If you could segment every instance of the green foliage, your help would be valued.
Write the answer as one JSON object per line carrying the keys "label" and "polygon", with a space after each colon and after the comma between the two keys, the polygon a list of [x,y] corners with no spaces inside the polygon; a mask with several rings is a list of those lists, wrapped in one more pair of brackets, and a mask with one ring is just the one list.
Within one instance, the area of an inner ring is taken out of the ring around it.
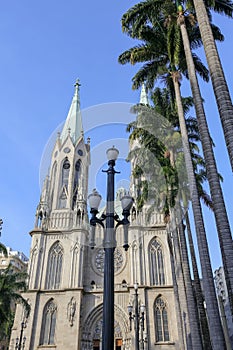
{"label": "green foliage", "polygon": [[[152,89],[157,80],[165,81],[168,88],[170,72],[176,70],[180,72],[188,79],[188,76],[183,44],[181,37],[180,28],[178,22],[177,2],[168,0],[163,1],[157,0],[146,0],[135,5],[126,12],[122,17],[122,30],[132,38],[139,40],[140,43],[120,55],[118,59],[121,64],[132,63],[130,64],[143,63],[143,65],[133,78],[133,89],[137,89],[145,82],[147,88]],[[195,18],[195,14],[192,1],[180,1],[178,6],[182,6],[185,10],[181,12],[183,13],[192,51],[202,46],[202,42],[198,24]],[[205,81],[209,80],[208,70],[203,64],[197,55],[193,52],[193,56],[195,67],[197,72]],[[227,12],[227,8],[232,6],[230,1],[222,2],[220,1],[213,4],[209,4],[207,9],[210,17],[211,16],[209,8],[217,9],[218,7]],[[219,28],[211,23],[213,33],[215,40],[222,41],[224,38]]]}
{"label": "green foliage", "polygon": [[[140,104],[133,107],[132,111],[137,114],[137,120],[129,124],[127,129],[130,134],[130,141],[134,143],[135,139],[139,145],[130,152],[128,156],[128,160],[134,160],[134,167],[133,174],[135,181],[137,192],[137,196],[136,201],[138,210],[141,210],[145,203],[150,203],[150,207],[147,213],[149,218],[155,208],[157,212],[163,213],[165,222],[169,221],[170,213],[170,209],[175,207],[177,198],[182,201],[182,206],[187,207],[190,197],[187,174],[184,157],[176,104],[174,98],[173,90],[156,88],[152,93],[152,99],[154,103],[154,107],[145,106]],[[211,198],[203,188],[206,178],[205,162],[200,154],[200,150],[198,145],[200,140],[196,119],[188,115],[186,122],[192,158],[198,185],[199,196],[210,209],[213,207]],[[186,115],[193,103],[191,96],[182,99]]]}
{"label": "green foliage", "polygon": [[12,312],[12,308],[16,303],[20,302],[24,306],[26,314],[28,315],[30,311],[30,307],[26,300],[22,297],[20,293],[26,291],[27,287],[26,281],[27,277],[27,274],[23,272],[14,272],[11,265],[11,264],[5,269],[0,271],[0,319],[1,329],[2,333],[1,336],[7,336],[10,328],[12,324],[13,313]]}

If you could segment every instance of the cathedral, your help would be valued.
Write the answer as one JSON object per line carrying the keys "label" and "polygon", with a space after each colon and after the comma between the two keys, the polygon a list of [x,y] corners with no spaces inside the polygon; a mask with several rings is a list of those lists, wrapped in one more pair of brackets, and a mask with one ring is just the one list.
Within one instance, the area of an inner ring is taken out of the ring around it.
{"label": "cathedral", "polygon": [[[101,349],[102,340],[103,304],[104,251],[101,241],[103,228],[98,226],[96,230],[96,245],[94,249],[89,247],[90,227],[87,206],[89,170],[91,159],[90,139],[85,140],[81,114],[79,90],[81,85],[76,81],[74,94],[64,126],[55,143],[52,153],[49,173],[45,179],[36,214],[35,225],[31,232],[31,246],[28,272],[29,276],[28,291],[22,294],[31,306],[30,315],[26,315],[20,303],[17,307],[9,348],[11,350],[19,348],[16,338],[23,336],[20,349],[31,350],[92,350]],[[134,350],[139,349],[152,350],[194,349],[193,330],[186,282],[183,272],[183,261],[180,251],[174,243],[173,237],[168,231],[161,214],[153,212],[149,220],[145,220],[147,207],[138,211],[135,203],[131,210],[129,232],[129,248],[126,252],[123,248],[123,227],[118,227],[117,244],[114,255],[114,350]],[[134,312],[136,299],[143,312],[139,312],[138,323],[140,348],[135,344],[135,319],[129,319],[128,305]],[[121,187],[116,193],[115,210],[121,216],[120,199],[125,190]],[[144,89],[142,87],[140,103],[149,103]],[[131,192],[134,197],[134,180],[131,176]]]}

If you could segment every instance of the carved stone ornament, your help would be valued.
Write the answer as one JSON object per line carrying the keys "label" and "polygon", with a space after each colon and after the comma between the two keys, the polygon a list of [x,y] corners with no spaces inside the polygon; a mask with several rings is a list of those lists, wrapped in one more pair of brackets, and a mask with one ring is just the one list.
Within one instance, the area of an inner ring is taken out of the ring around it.
{"label": "carved stone ornament", "polygon": [[72,327],[74,323],[74,318],[76,310],[76,302],[74,298],[73,296],[68,304],[67,309],[67,316],[70,326]]}
{"label": "carved stone ornament", "polygon": [[[98,271],[102,273],[104,273],[104,250],[105,249],[101,248],[97,250],[95,258],[95,265]],[[114,269],[115,273],[119,271],[122,267],[124,258],[120,249],[116,248],[114,252]]]}

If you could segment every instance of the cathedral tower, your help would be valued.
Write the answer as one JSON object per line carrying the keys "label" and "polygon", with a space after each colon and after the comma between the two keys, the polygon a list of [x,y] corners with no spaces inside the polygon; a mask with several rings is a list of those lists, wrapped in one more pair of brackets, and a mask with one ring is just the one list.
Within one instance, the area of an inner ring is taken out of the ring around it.
{"label": "cathedral tower", "polygon": [[[101,349],[102,312],[103,308],[103,282],[104,250],[98,243],[94,250],[89,248],[89,225],[87,211],[88,173],[90,161],[90,144],[85,142],[80,107],[78,80],[75,85],[75,91],[67,118],[62,131],[58,136],[51,157],[51,164],[49,174],[45,179],[39,203],[36,212],[35,228],[30,232],[32,239],[29,269],[29,291],[23,295],[31,306],[31,312],[27,320],[23,333],[25,337],[25,350],[70,350]],[[127,252],[123,248],[123,229],[119,228],[114,260],[115,266],[115,350],[131,349],[135,350],[135,338],[134,327],[130,330],[127,306],[134,303],[135,295],[134,284],[138,282],[138,291],[139,303],[146,305],[145,318],[145,328],[141,333],[143,350],[193,349],[189,341],[190,329],[184,284],[182,288],[182,269],[176,271],[174,260],[179,261],[180,253],[171,248],[172,243],[165,226],[162,215],[154,212],[146,222],[146,207],[139,211],[134,205],[130,219],[129,236],[130,247]],[[26,319],[21,306],[17,308],[11,339],[10,350],[15,349],[16,339],[20,333],[21,322]],[[144,86],[141,95],[141,104],[149,104]],[[124,189],[120,189],[116,195],[115,211],[119,206],[119,201]],[[96,227],[96,241],[103,234],[101,227]],[[135,185],[131,180],[131,189],[135,191]],[[175,277],[175,273],[179,273],[179,281]],[[183,294],[179,294],[183,287]]]}

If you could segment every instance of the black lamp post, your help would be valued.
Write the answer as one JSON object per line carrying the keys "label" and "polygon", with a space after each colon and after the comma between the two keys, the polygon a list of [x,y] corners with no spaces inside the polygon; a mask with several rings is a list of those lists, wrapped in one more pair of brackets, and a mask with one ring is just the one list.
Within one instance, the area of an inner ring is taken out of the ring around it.
{"label": "black lamp post", "polygon": [[[144,339],[143,334],[144,330],[145,312],[145,305],[140,305],[140,307],[139,308],[138,295],[138,283],[135,283],[134,285],[135,295],[134,293],[133,307],[132,305],[128,305],[128,310],[130,325],[130,332],[132,329],[132,321],[134,321],[135,337],[135,350],[140,350],[138,349],[144,350]],[[141,344],[141,347],[138,346]]]}
{"label": "black lamp post", "polygon": [[[114,168],[117,157],[118,157],[119,151],[114,146],[106,151],[109,169],[102,171],[107,173],[107,199],[106,214],[102,214],[101,218],[97,218],[99,204],[102,198],[100,194],[95,189],[88,197],[92,216],[90,220],[90,223],[92,227],[90,238],[90,247],[93,249],[95,245],[95,227],[98,222],[104,229],[104,234],[103,245],[105,253],[104,266],[104,285],[103,308],[103,318],[102,341],[102,350],[110,350],[114,349],[114,252],[116,245],[116,240],[114,226],[114,221],[117,222],[116,228],[120,225],[124,225],[124,247],[126,251],[128,248],[128,230],[129,222],[128,218],[133,202],[133,198],[129,196],[122,197],[121,202],[123,210],[123,219],[119,220],[118,216],[114,214],[114,177],[117,172]],[[106,221],[105,227],[103,221]]]}
{"label": "black lamp post", "polygon": [[17,336],[16,340],[16,344],[15,349],[18,350],[23,350],[25,345],[26,339],[25,335],[23,338],[23,332],[25,327],[26,329],[26,320],[24,323],[24,320],[21,324],[20,337],[18,338]]}

